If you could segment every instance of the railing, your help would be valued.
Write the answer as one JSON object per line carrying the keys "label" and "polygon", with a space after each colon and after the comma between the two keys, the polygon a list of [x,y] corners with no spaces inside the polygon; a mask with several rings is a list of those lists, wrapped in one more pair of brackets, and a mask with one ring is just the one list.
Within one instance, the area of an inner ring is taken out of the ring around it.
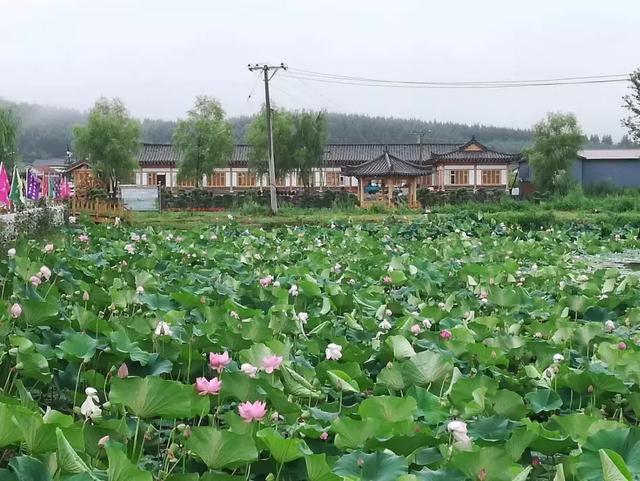
{"label": "railing", "polygon": [[131,219],[131,211],[125,208],[123,204],[119,201],[106,201],[97,199],[93,200],[82,199],[75,197],[71,199],[70,206],[71,213],[76,214],[89,214],[98,222],[118,217],[129,222]]}

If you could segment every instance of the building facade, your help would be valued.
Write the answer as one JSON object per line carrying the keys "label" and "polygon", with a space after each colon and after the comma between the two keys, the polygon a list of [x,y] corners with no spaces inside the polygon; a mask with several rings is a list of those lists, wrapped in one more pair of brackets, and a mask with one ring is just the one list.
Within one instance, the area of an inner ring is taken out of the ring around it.
{"label": "building facade", "polygon": [[[311,185],[316,188],[341,188],[357,191],[358,183],[356,176],[346,175],[344,167],[353,167],[375,159],[386,153],[401,160],[423,167],[427,174],[419,178],[417,183],[419,187],[430,187],[440,190],[462,188],[507,188],[508,165],[520,158],[519,154],[510,154],[493,151],[473,138],[467,143],[385,144],[328,144],[322,165],[314,170]],[[178,167],[182,155],[170,144],[143,143],[137,157],[139,167],[135,174],[135,184],[140,185],[160,185],[170,187],[194,187],[194,182],[179,182],[178,177]],[[268,185],[267,177],[258,175],[249,167],[250,144],[237,144],[226,168],[215,169],[208,175],[203,176],[202,185],[209,188],[224,190],[262,188]],[[293,189],[303,188],[303,184],[295,172],[277,180],[277,187]]]}
{"label": "building facade", "polygon": [[[578,151],[577,158],[572,162],[571,174],[576,183],[583,187],[605,183],[618,188],[640,188],[640,149],[587,149]],[[517,171],[519,194],[526,197],[536,190],[533,180],[533,171],[524,157],[518,162]]]}
{"label": "building facade", "polygon": [[640,149],[587,149],[579,151],[578,158],[573,162],[572,173],[575,180],[583,186],[606,183],[619,188],[640,188]]}

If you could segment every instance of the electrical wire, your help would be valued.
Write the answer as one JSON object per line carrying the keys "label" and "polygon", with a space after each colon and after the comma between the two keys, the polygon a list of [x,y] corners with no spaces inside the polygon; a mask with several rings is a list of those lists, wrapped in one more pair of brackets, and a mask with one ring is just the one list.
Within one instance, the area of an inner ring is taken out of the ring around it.
{"label": "electrical wire", "polygon": [[558,77],[551,78],[516,80],[478,81],[416,81],[400,80],[380,79],[319,72],[310,70],[299,69],[291,67],[288,72],[290,76],[295,76],[309,80],[312,79],[316,80],[353,82],[369,84],[386,84],[412,86],[436,86],[457,87],[462,86],[466,87],[473,86],[479,87],[500,86],[515,86],[519,87],[531,85],[536,86],[541,85],[605,83],[626,81],[630,78],[629,74],[592,75],[588,76]]}

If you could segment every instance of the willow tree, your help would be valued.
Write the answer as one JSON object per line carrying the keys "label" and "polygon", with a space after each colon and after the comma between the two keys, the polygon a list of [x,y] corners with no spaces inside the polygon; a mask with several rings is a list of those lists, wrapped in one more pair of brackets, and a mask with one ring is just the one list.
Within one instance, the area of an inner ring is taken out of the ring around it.
{"label": "willow tree", "polygon": [[174,145],[182,155],[182,159],[179,164],[178,176],[180,180],[192,180],[199,187],[205,174],[210,175],[215,168],[226,166],[234,150],[234,137],[232,124],[227,120],[223,109],[218,101],[206,96],[198,96],[196,100],[194,107],[188,111],[187,118],[179,121],[173,136]]}
{"label": "willow tree", "polygon": [[19,123],[17,118],[11,109],[0,107],[0,162],[4,163],[8,171],[11,172],[13,168],[15,160],[17,157],[17,147],[18,127]]}
{"label": "willow tree", "polygon": [[543,120],[534,126],[534,145],[525,152],[533,172],[534,181],[538,189],[543,192],[565,194],[570,184],[570,173],[573,161],[577,159],[577,152],[586,139],[582,133],[574,114],[551,113]]}
{"label": "willow tree", "polygon": [[[306,112],[290,112],[283,110],[273,111],[272,119],[274,146],[274,154],[276,177],[283,178],[287,173],[296,172],[303,186],[307,188],[312,184],[313,169],[321,167],[326,147],[327,137],[327,125],[324,113]],[[257,173],[262,174],[268,172],[268,156],[267,137],[265,116],[263,111],[250,125],[247,132],[246,140],[252,147],[249,159],[250,164]]]}
{"label": "willow tree", "polygon": [[[293,169],[293,156],[295,148],[295,123],[293,113],[283,110],[274,110],[272,114],[273,144],[274,151],[275,173],[277,178],[281,179]],[[246,142],[252,146],[249,156],[249,163],[251,168],[260,175],[268,173],[268,142],[265,111],[263,106],[262,111],[248,127],[246,135]]]}
{"label": "willow tree", "polygon": [[631,93],[623,97],[624,104],[625,108],[630,112],[630,116],[623,120],[623,125],[627,127],[634,142],[640,143],[640,69],[636,69],[631,75],[630,79],[631,83],[630,87]]}
{"label": "willow tree", "polygon": [[95,176],[106,185],[114,198],[117,194],[117,188],[120,183],[131,180],[133,172],[138,166],[135,156],[139,148],[140,126],[139,122],[131,117],[123,102],[117,98],[111,99],[101,98],[95,104],[89,113],[86,125],[73,127],[74,143],[77,154],[88,161]]}

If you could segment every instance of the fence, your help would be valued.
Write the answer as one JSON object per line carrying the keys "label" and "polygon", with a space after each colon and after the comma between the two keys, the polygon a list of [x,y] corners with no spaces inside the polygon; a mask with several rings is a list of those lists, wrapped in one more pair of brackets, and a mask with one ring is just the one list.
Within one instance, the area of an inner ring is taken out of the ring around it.
{"label": "fence", "polygon": [[88,214],[93,217],[96,222],[101,222],[118,217],[129,222],[131,219],[131,211],[125,208],[121,202],[117,201],[108,201],[96,199],[94,200],[88,200],[74,197],[71,200],[69,208],[72,214]]}

